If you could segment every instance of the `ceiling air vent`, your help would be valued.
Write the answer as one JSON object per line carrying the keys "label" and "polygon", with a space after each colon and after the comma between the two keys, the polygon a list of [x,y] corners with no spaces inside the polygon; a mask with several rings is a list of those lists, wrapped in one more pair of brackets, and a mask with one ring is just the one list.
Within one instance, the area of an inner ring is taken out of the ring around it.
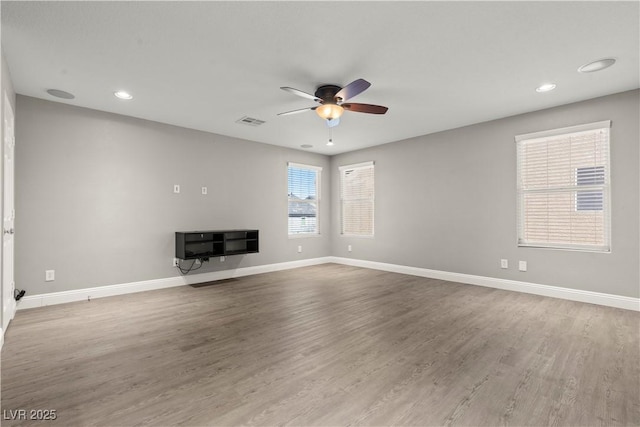
{"label": "ceiling air vent", "polygon": [[265,121],[250,117],[246,116],[245,116],[236,121],[236,122],[242,124],[253,126],[259,126],[265,123]]}

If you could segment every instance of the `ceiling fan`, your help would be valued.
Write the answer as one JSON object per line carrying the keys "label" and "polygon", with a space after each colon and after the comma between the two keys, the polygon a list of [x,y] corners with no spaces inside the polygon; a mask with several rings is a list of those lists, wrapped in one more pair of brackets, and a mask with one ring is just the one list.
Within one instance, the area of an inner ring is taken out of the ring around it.
{"label": "ceiling fan", "polygon": [[313,100],[321,105],[280,113],[277,115],[288,115],[313,110],[322,118],[326,120],[329,127],[333,127],[338,125],[342,114],[345,110],[364,113],[377,114],[385,114],[389,108],[384,106],[356,103],[344,103],[348,100],[361,93],[370,87],[371,83],[363,79],[358,79],[343,87],[332,85],[322,85],[317,88],[314,95],[289,87],[281,87],[281,89],[302,97]]}

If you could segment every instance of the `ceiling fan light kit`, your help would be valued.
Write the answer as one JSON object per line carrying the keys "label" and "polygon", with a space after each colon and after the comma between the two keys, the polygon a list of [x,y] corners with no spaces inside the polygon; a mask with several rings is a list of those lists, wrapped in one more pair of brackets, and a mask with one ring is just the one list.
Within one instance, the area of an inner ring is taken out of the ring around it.
{"label": "ceiling fan light kit", "polygon": [[385,114],[388,109],[387,107],[377,105],[353,103],[344,104],[344,102],[368,89],[372,85],[364,79],[357,79],[346,86],[342,88],[336,85],[322,85],[317,88],[314,95],[289,87],[281,87],[281,89],[304,98],[313,100],[321,105],[277,114],[279,115],[288,115],[306,111],[311,111],[315,110],[319,117],[325,119],[328,127],[336,127],[339,123],[339,119],[346,110],[356,112],[374,114]]}
{"label": "ceiling fan light kit", "polygon": [[323,104],[315,110],[318,115],[322,118],[327,120],[331,120],[339,118],[344,112],[344,108],[339,105],[335,104]]}

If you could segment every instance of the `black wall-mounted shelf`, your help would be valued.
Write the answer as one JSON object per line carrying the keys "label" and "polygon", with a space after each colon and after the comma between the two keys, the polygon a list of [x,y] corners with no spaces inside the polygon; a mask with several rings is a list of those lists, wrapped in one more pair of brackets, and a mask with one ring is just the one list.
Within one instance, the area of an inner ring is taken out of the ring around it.
{"label": "black wall-mounted shelf", "polygon": [[196,259],[208,259],[209,257],[224,256],[253,253],[259,253],[259,230],[227,230],[217,231],[201,231],[175,232],[175,257],[183,260]]}

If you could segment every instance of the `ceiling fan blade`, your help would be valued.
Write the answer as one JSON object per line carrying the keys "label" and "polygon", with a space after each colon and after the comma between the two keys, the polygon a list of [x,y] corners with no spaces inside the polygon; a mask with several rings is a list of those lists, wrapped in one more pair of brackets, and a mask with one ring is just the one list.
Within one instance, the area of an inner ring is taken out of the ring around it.
{"label": "ceiling fan blade", "polygon": [[295,114],[316,109],[318,107],[309,107],[307,108],[299,109],[281,113],[276,114],[279,116]]}
{"label": "ceiling fan blade", "polygon": [[335,96],[336,98],[340,98],[345,101],[361,93],[371,86],[371,83],[363,79],[357,79],[346,86],[339,91]]}
{"label": "ceiling fan blade", "polygon": [[294,88],[288,87],[281,87],[281,89],[289,92],[295,95],[305,98],[313,100],[317,102],[323,101],[322,100],[314,95],[312,95]]}
{"label": "ceiling fan blade", "polygon": [[343,104],[341,105],[345,110],[364,113],[377,114],[384,114],[388,111],[388,107],[376,105],[355,103],[350,103],[348,104]]}
{"label": "ceiling fan blade", "polygon": [[331,128],[337,126],[340,122],[340,118],[334,118],[336,119],[328,120],[327,121],[327,126]]}

